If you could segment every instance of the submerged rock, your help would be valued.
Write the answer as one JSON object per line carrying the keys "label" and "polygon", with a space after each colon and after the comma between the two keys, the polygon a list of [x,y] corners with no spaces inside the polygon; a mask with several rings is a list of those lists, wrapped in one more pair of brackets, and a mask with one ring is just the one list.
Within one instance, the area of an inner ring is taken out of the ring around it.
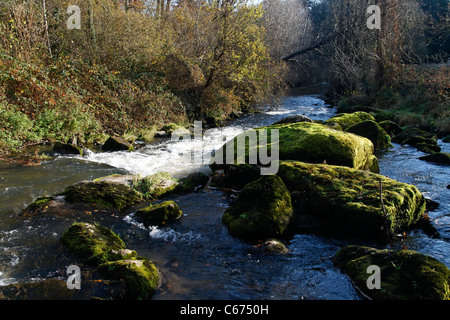
{"label": "submerged rock", "polygon": [[435,153],[420,157],[418,158],[421,160],[438,164],[446,165],[450,165],[450,155],[449,153],[445,153],[437,152],[439,153]]}
{"label": "submerged rock", "polygon": [[249,240],[259,240],[267,238],[281,236],[286,231],[293,213],[290,194],[283,182],[277,175],[264,176],[257,180],[246,185],[238,198],[224,214],[221,221],[227,226],[231,234],[242,239]]}
{"label": "submerged rock", "polygon": [[[350,277],[358,288],[367,296],[375,300],[450,300],[450,270],[442,263],[432,257],[409,250],[380,250],[373,248],[362,246],[353,245],[342,248],[333,258],[334,264]],[[368,289],[367,281],[371,273],[368,273],[369,266],[378,266],[380,269],[380,289]]]}
{"label": "submerged rock", "polygon": [[54,279],[41,280],[41,281],[22,283],[16,283],[1,287],[0,288],[0,300],[85,300],[100,299],[104,300],[117,299],[121,298],[125,293],[125,288],[122,281],[114,281],[90,280],[82,279],[81,288],[76,290],[68,289],[67,286],[66,280]]}
{"label": "submerged rock", "polygon": [[[227,163],[227,147],[229,143],[234,144],[234,158],[235,164],[239,162],[249,164],[261,164],[261,154],[265,154],[261,147],[268,148],[267,154],[270,154],[272,148],[271,135],[273,129],[279,130],[279,160],[297,160],[312,163],[324,163],[346,166],[353,168],[366,170],[378,167],[373,163],[377,160],[373,154],[374,150],[374,146],[369,139],[350,133],[334,130],[325,125],[316,123],[300,122],[301,123],[271,125],[273,126],[259,128],[253,131],[249,131],[239,135],[218,150],[213,162],[210,166],[212,170],[227,168],[231,163]],[[259,145],[260,131],[266,129],[269,143],[266,145]],[[242,151],[242,141],[249,136],[258,141],[254,145],[247,143]],[[257,163],[253,163],[252,157],[257,160]]]}
{"label": "submerged rock", "polygon": [[122,184],[99,181],[101,182],[83,182],[66,188],[62,195],[65,195],[65,200],[71,203],[85,203],[114,208],[121,210],[125,209],[141,201],[141,195],[134,189]]}
{"label": "submerged rock", "polygon": [[380,150],[387,149],[392,146],[390,142],[390,139],[387,133],[379,124],[374,121],[370,120],[365,120],[354,125],[345,130],[347,132],[353,133],[358,135],[364,137],[368,138],[373,143],[375,150]]}
{"label": "submerged rock", "polygon": [[376,121],[374,117],[370,114],[366,112],[362,111],[355,111],[357,112],[349,113],[344,113],[338,114],[335,116],[325,121],[324,124],[329,125],[334,125],[332,124],[336,123],[339,125],[340,129],[344,131],[351,127],[352,126],[367,120]]}
{"label": "submerged rock", "polygon": [[134,151],[134,149],[133,145],[121,137],[114,136],[110,136],[105,142],[102,147],[103,152],[104,151]]}
{"label": "submerged rock", "polygon": [[148,206],[144,208],[138,210],[134,215],[135,219],[139,222],[143,223],[146,227],[154,225],[162,225],[178,219],[182,216],[182,212],[178,206],[174,201],[165,201],[158,204]]}
{"label": "submerged rock", "polygon": [[293,196],[292,200],[296,205],[295,209],[298,214],[307,214],[321,218],[328,227],[329,231],[334,234],[358,236],[384,241],[388,240],[394,235],[416,223],[425,211],[425,198],[415,186],[399,182],[377,174],[345,167],[320,164],[310,164],[292,161],[280,162],[279,175]]}

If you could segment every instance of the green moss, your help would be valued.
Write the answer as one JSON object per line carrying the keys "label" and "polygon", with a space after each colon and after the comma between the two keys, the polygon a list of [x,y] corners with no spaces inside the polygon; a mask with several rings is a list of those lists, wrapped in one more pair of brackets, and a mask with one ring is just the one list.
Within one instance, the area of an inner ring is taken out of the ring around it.
{"label": "green moss", "polygon": [[124,242],[114,232],[107,228],[97,225],[86,223],[75,223],[67,229],[65,231],[62,235],[60,241],[69,251],[82,261],[92,265],[96,265],[111,260],[135,257],[136,253],[133,251],[122,251],[126,249]]}
{"label": "green moss", "polygon": [[366,112],[362,111],[355,111],[357,112],[349,113],[342,113],[335,116],[324,122],[324,124],[331,125],[329,124],[337,123],[344,131],[350,127],[357,124],[357,123],[368,120],[375,121],[375,118],[370,114]]}
{"label": "green moss", "polygon": [[[378,300],[450,300],[450,270],[443,264],[434,258],[409,250],[379,250],[368,247],[352,245],[342,248],[333,258],[336,265],[351,278],[358,287],[367,295],[373,299]],[[372,265],[380,267],[381,272],[380,276],[381,284],[381,288],[369,290],[367,287],[367,279],[371,275],[367,273],[367,268]]]}
{"label": "green moss", "polygon": [[403,129],[401,133],[392,138],[392,142],[398,143],[402,145],[409,145],[415,147],[419,150],[428,153],[440,152],[441,148],[437,144],[437,139],[436,135],[420,129],[416,127],[408,127]]}
{"label": "green moss", "polygon": [[[279,130],[279,160],[297,160],[312,163],[327,163],[337,165],[341,165],[359,169],[368,169],[372,163],[372,157],[374,149],[373,145],[369,139],[350,133],[334,130],[324,125],[316,123],[302,122],[298,123],[273,125],[268,127],[264,127],[256,129],[256,135],[259,140],[259,130],[267,129],[269,143],[267,147],[269,155],[272,149],[271,138],[271,130],[275,129]],[[245,148],[245,159],[241,159],[246,163],[249,164],[249,154],[261,154],[261,145],[257,146],[256,150],[251,148],[247,138]],[[234,159],[237,159],[238,140],[250,134],[247,132],[233,139],[234,147]],[[222,163],[226,163],[226,148],[224,145],[216,154],[223,154]],[[215,163],[210,166],[214,170],[228,167],[225,165],[219,165]]]}
{"label": "green moss", "polygon": [[394,122],[390,120],[386,120],[379,122],[379,124],[391,137],[396,135],[400,133],[402,130],[400,126]]}
{"label": "green moss", "polygon": [[202,189],[207,184],[209,180],[209,176],[201,172],[196,172],[189,174],[187,177],[180,179],[179,183],[176,187],[174,191],[177,193],[186,194],[184,193],[189,193],[193,192],[197,190],[197,188]]}
{"label": "green moss", "polygon": [[[345,167],[320,164],[310,164],[292,161],[285,161],[280,163],[278,174],[282,179],[291,193],[296,195],[295,203],[302,203],[302,213],[316,216],[322,218],[332,232],[340,234],[348,234],[384,240],[411,226],[418,221],[425,210],[425,198],[415,186],[395,181],[381,175],[365,171],[357,170]],[[380,197],[380,180],[382,187],[382,197],[386,215],[384,214],[383,207]]]}
{"label": "green moss", "polygon": [[246,185],[238,198],[224,214],[222,218],[223,223],[227,226],[231,234],[240,238],[248,240],[258,240],[270,237],[280,236],[286,231],[293,213],[291,198],[289,192],[281,179],[277,175],[271,176],[264,176],[257,180]]}
{"label": "green moss", "polygon": [[165,172],[158,172],[158,173],[144,177],[145,178],[136,177],[132,184],[132,188],[138,192],[145,199],[152,200],[166,196],[172,193],[178,185],[176,179],[172,178],[170,174]]}
{"label": "green moss", "polygon": [[132,205],[141,201],[141,195],[133,189],[123,184],[100,182],[88,182],[86,183],[82,183],[70,186],[62,193],[67,201],[71,203],[83,203],[94,204],[102,206],[117,208],[117,209],[122,210],[131,206]]}
{"label": "green moss", "polygon": [[146,226],[155,225],[162,225],[167,223],[178,219],[182,216],[182,212],[178,206],[174,201],[166,201],[161,203],[149,206],[138,210],[135,214],[135,218]]}
{"label": "green moss", "polygon": [[373,143],[375,150],[379,150],[386,149],[392,146],[390,142],[390,139],[386,131],[378,124],[374,121],[370,120],[365,120],[354,125],[345,130],[347,132],[353,133],[358,135],[364,137],[368,138]]}
{"label": "green moss", "polygon": [[150,299],[158,287],[160,281],[158,271],[155,265],[147,259],[143,258],[144,259],[110,261],[102,264],[97,267],[96,271],[109,279],[118,280],[122,279],[125,283],[126,289],[126,294],[125,299],[136,300],[141,300]]}

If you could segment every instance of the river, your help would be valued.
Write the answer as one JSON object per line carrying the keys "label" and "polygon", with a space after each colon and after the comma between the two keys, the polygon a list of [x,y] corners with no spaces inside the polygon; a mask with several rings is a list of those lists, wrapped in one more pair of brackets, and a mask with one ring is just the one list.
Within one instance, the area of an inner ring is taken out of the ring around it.
{"label": "river", "polygon": [[[362,298],[347,277],[334,267],[330,258],[343,246],[354,243],[351,239],[337,239],[308,234],[297,234],[286,242],[290,251],[287,255],[268,254],[231,236],[221,222],[222,215],[230,203],[230,198],[221,191],[208,189],[201,192],[172,197],[183,212],[183,218],[165,227],[145,227],[134,220],[132,211],[124,217],[92,215],[92,220],[113,229],[123,239],[127,246],[153,261],[163,274],[164,283],[152,298],[156,300],[184,299],[287,300],[357,300]],[[40,166],[23,167],[0,164],[0,285],[54,278],[66,279],[66,267],[73,262],[65,253],[58,242],[62,233],[74,220],[67,217],[41,217],[25,220],[18,217],[19,211],[39,196],[56,194],[70,185],[83,180],[93,179],[114,173],[131,173],[143,176],[162,171],[171,173],[177,179],[195,171],[209,172],[208,164],[187,162],[181,154],[190,148],[195,141],[173,141],[163,139],[155,143],[145,145],[133,152],[90,152],[83,156],[59,156],[43,162]],[[429,213],[441,235],[441,239],[431,239],[418,230],[411,231],[401,244],[409,248],[433,256],[450,267],[450,205],[449,198],[450,170],[446,167],[425,162],[417,159],[422,153],[412,148],[395,145],[391,150],[378,154],[381,174],[398,180],[416,185],[427,197],[440,203],[438,209]],[[326,105],[318,94],[286,96],[276,110],[267,108],[263,112],[243,116],[224,127],[216,129],[218,134],[231,138],[248,129],[268,125],[292,114],[303,114],[314,120],[325,120],[335,115],[335,110]],[[224,143],[213,140],[202,142],[201,151],[207,153]],[[450,146],[439,141],[444,152],[450,152]]]}

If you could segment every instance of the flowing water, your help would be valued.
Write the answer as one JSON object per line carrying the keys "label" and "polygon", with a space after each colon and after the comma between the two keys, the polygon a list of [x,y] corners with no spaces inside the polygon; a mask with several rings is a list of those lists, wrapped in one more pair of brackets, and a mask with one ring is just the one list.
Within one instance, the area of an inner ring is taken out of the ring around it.
{"label": "flowing water", "polygon": [[[167,226],[147,228],[135,221],[131,212],[124,217],[93,215],[89,219],[111,228],[120,235],[129,248],[152,260],[162,273],[165,280],[153,299],[302,299],[353,300],[361,298],[347,277],[334,267],[330,259],[343,245],[352,244],[351,240],[334,239],[307,234],[297,234],[286,242],[290,252],[285,255],[268,254],[231,236],[221,222],[222,215],[230,203],[230,198],[221,191],[208,189],[202,192],[173,197],[183,212],[183,218]],[[89,152],[84,156],[58,156],[35,167],[21,167],[0,164],[0,285],[54,278],[66,279],[65,270],[73,262],[62,249],[58,241],[63,231],[73,222],[72,218],[43,216],[26,221],[18,217],[19,211],[39,196],[57,194],[73,183],[116,173],[131,173],[143,176],[163,171],[179,178],[196,171],[210,172],[206,161],[186,161],[186,151],[195,150],[200,159],[236,135],[248,129],[267,125],[293,114],[304,114],[315,120],[326,120],[336,112],[326,105],[319,95],[301,95],[284,97],[280,108],[244,116],[221,128],[208,131],[211,137],[221,137],[217,139],[171,141],[167,139],[140,148],[133,152]],[[432,239],[418,231],[413,232],[404,240],[407,247],[433,256],[450,266],[450,206],[447,186],[450,182],[449,168],[417,160],[421,153],[411,148],[405,148],[395,145],[393,149],[378,155],[382,174],[415,185],[428,197],[440,203],[439,208],[430,214],[442,236],[440,239]],[[450,146],[440,143],[445,152],[449,152]]]}

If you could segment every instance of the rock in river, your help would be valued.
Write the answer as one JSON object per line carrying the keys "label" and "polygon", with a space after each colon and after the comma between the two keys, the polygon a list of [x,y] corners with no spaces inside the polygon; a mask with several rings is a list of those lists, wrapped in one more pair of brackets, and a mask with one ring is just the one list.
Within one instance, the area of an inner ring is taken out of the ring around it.
{"label": "rock in river", "polygon": [[246,185],[238,198],[224,214],[222,218],[223,223],[227,226],[231,234],[242,239],[251,241],[280,236],[286,231],[293,213],[290,194],[283,182],[279,177],[275,175],[264,176],[257,180]]}
{"label": "rock in river", "polygon": [[421,217],[425,210],[426,202],[422,194],[415,186],[393,180],[381,175],[365,171],[357,170],[346,167],[321,164],[310,164],[293,161],[280,162],[279,175],[291,193],[293,202],[295,206],[296,214],[307,214],[321,218],[332,233],[357,236],[384,241],[403,230],[413,226]]}
{"label": "rock in river", "polygon": [[[410,250],[381,250],[363,246],[351,245],[341,249],[333,258],[334,263],[345,273],[350,277],[358,288],[368,297],[375,300],[450,300],[450,271],[444,264],[429,256]],[[368,271],[369,266],[376,266],[380,268],[380,283],[379,288],[369,289],[367,285],[368,277],[372,275]]]}

